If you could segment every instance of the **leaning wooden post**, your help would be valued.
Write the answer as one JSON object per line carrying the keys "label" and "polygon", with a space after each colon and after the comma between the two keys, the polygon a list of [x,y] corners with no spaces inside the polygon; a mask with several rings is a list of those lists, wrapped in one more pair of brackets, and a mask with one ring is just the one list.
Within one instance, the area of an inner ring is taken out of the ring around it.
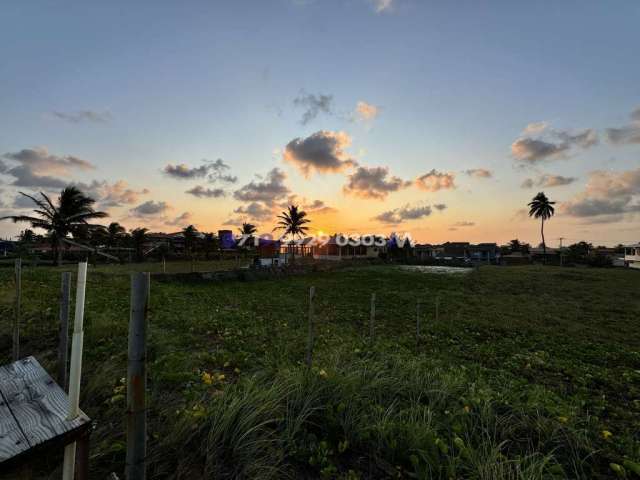
{"label": "leaning wooden post", "polygon": [[21,284],[22,262],[20,257],[15,260],[15,309],[14,314],[13,337],[13,360],[16,361],[19,359],[20,351],[19,345],[20,339],[20,333],[21,299]]}
{"label": "leaning wooden post", "polygon": [[376,294],[372,292],[370,302],[370,308],[369,331],[369,335],[371,340],[373,341],[375,336],[375,325],[376,303]]}
{"label": "leaning wooden post", "polygon": [[146,339],[149,284],[149,273],[134,273],[131,280],[131,300],[128,345],[127,397],[127,444],[125,478],[129,480],[144,480],[146,476],[146,439],[147,435],[146,412],[146,387],[147,383],[146,368]]}
{"label": "leaning wooden post", "polygon": [[421,329],[421,320],[420,316],[421,306],[421,302],[418,300],[416,304],[416,344],[418,344],[420,339]]}
{"label": "leaning wooden post", "polygon": [[306,363],[308,368],[311,368],[312,365],[313,349],[314,340],[313,335],[313,319],[314,313],[313,302],[315,294],[315,287],[311,286],[309,290],[308,320],[308,339],[307,346]]}
{"label": "leaning wooden post", "polygon": [[[86,283],[87,265],[86,261],[78,264],[74,328],[72,342],[71,361],[69,383],[69,405],[68,420],[76,418],[79,414],[79,400],[82,362],[83,340],[83,325]],[[65,446],[63,469],[63,480],[72,480],[74,477],[74,473],[76,450],[75,442]]]}
{"label": "leaning wooden post", "polygon": [[61,284],[59,314],[60,325],[59,334],[58,357],[58,376],[57,374],[58,383],[64,391],[67,387],[68,375],[67,371],[68,363],[68,329],[70,308],[71,272],[63,272],[61,276]]}

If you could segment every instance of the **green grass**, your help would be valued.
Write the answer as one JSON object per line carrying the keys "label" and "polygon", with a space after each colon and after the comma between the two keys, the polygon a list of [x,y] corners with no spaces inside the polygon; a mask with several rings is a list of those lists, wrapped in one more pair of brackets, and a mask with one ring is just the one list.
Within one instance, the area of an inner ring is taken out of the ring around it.
{"label": "green grass", "polygon": [[[439,275],[403,271],[393,266],[376,266],[257,282],[206,283],[152,280],[149,325],[149,478],[505,478],[614,478],[619,464],[628,478],[639,478],[640,442],[640,274],[629,270],[526,267],[485,267],[465,275]],[[91,268],[87,287],[84,378],[81,406],[98,424],[92,440],[91,468],[96,479],[124,469],[125,395],[121,380],[125,375],[130,282],[124,266]],[[26,267],[24,274],[23,354],[34,354],[51,372],[55,372],[57,308],[60,269]],[[10,269],[0,269],[0,319],[5,336],[0,337],[2,362],[9,361],[13,289]],[[315,316],[317,337],[312,371],[305,369],[307,295],[310,286],[316,286]],[[377,294],[375,340],[368,338],[370,293]],[[415,341],[416,301],[422,301],[422,337]],[[42,472],[54,471],[60,458],[54,455],[42,461]],[[158,271],[158,265],[141,265],[135,269]],[[435,319],[435,298],[439,298],[439,316]],[[188,263],[174,270],[189,271]]]}

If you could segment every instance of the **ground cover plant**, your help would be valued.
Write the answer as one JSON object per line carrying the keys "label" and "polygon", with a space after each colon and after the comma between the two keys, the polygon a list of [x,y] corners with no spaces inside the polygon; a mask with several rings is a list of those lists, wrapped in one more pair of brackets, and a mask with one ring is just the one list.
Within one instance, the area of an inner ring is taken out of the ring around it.
{"label": "ground cover plant", "polygon": [[[640,478],[640,274],[628,270],[543,267],[484,267],[462,275],[431,274],[389,266],[374,266],[261,281],[216,283],[153,275],[149,319],[149,478],[481,478]],[[96,422],[91,455],[92,478],[105,478],[109,472],[122,473],[124,465],[126,345],[129,302],[128,266],[90,268],[87,288],[84,371],[81,406]],[[33,354],[51,372],[55,371],[59,277],[64,268],[26,267],[23,279],[22,354]],[[0,269],[0,352],[3,364],[10,360],[13,286],[11,269]],[[316,287],[314,362],[309,371],[304,364],[307,332],[308,287]],[[38,471],[42,478],[58,478],[59,455],[43,459]],[[369,337],[369,305],[372,292],[376,293],[375,336]],[[416,302],[420,301],[421,335],[416,339]],[[157,265],[137,265],[136,270],[160,271]]]}

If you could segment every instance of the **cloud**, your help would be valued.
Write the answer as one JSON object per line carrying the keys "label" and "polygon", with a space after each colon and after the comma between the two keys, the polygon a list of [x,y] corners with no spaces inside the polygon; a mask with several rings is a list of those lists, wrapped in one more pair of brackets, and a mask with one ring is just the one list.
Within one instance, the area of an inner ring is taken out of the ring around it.
{"label": "cloud", "polygon": [[370,1],[373,6],[376,13],[383,13],[391,11],[395,2],[395,0],[370,0]]}
{"label": "cloud", "polygon": [[267,173],[264,179],[259,177],[259,181],[252,181],[235,191],[233,195],[238,200],[246,202],[254,202],[261,201],[267,203],[271,203],[287,196],[290,192],[289,188],[284,183],[286,175],[281,169],[274,168]]}
{"label": "cloud", "polygon": [[550,129],[546,123],[542,127],[542,122],[538,124],[531,124],[526,127],[522,136],[514,141],[511,146],[511,150],[513,157],[517,160],[525,163],[534,164],[546,160],[566,158],[572,148],[577,147],[584,149],[590,148],[598,143],[598,137],[596,131],[592,129],[585,129],[574,133],[564,130]]}
{"label": "cloud", "polygon": [[465,221],[460,221],[455,223],[451,226],[454,228],[465,227],[471,227],[475,226],[475,222]]}
{"label": "cloud", "polygon": [[253,202],[245,206],[241,206],[235,209],[234,208],[234,213],[242,216],[254,221],[263,221],[271,219],[274,215],[273,210],[263,204],[257,202]]}
{"label": "cloud", "polygon": [[464,172],[469,176],[476,178],[491,178],[493,173],[489,170],[482,168],[477,168],[475,169],[469,169]]}
{"label": "cloud", "polygon": [[328,213],[335,212],[338,210],[329,206],[322,200],[317,199],[309,202],[306,198],[293,194],[288,196],[287,199],[280,203],[278,207],[284,210],[291,205],[298,205],[303,210],[308,212],[321,213]]}
{"label": "cloud", "polygon": [[434,204],[433,207],[438,210],[441,211],[445,210],[448,207],[444,204]]}
{"label": "cloud", "polygon": [[190,212],[183,212],[182,214],[178,216],[175,219],[165,222],[169,225],[173,226],[177,226],[184,225],[190,222],[193,216]]}
{"label": "cloud", "polygon": [[149,189],[135,190],[130,188],[125,180],[119,180],[111,184],[106,181],[101,181],[94,180],[90,184],[80,183],[76,183],[75,186],[92,198],[99,204],[100,208],[104,208],[119,207],[125,205],[129,205],[138,202],[140,196],[149,193]]}
{"label": "cloud", "polygon": [[619,172],[597,171],[591,172],[585,190],[570,200],[560,205],[560,211],[564,214],[576,217],[591,217],[603,215],[609,215],[640,212],[640,168],[633,170]]}
{"label": "cloud", "polygon": [[405,206],[387,211],[381,213],[373,218],[373,219],[385,224],[394,225],[404,222],[403,221],[419,219],[431,215],[432,211],[431,206],[420,206],[412,207],[409,205],[405,205]]}
{"label": "cloud", "polygon": [[617,128],[609,128],[605,130],[605,136],[608,142],[616,145],[633,144],[640,144],[640,107],[636,107],[630,115],[632,122],[628,125]]}
{"label": "cloud", "polygon": [[401,178],[394,176],[389,176],[389,171],[387,167],[363,167],[361,166],[352,174],[348,176],[348,182],[343,188],[344,194],[351,194],[363,198],[383,200],[388,194],[410,186],[411,182],[402,180]]}
{"label": "cloud", "polygon": [[378,116],[380,110],[378,106],[368,103],[364,101],[358,101],[354,113],[354,118],[361,121],[370,121],[374,119]]}
{"label": "cloud", "polygon": [[536,163],[543,160],[554,157],[559,157],[571,147],[567,144],[556,144],[538,139],[526,138],[520,138],[513,142],[511,146],[511,150],[514,157],[518,160],[530,163]]}
{"label": "cloud", "polygon": [[340,172],[357,164],[344,150],[350,146],[352,138],[346,133],[340,131],[336,132],[323,130],[317,132],[306,138],[295,138],[287,144],[283,153],[283,159],[296,167],[307,177],[314,171],[319,173]]}
{"label": "cloud", "polygon": [[211,183],[219,181],[230,183],[236,183],[237,177],[224,173],[231,168],[221,158],[214,161],[203,159],[204,164],[197,167],[190,167],[185,164],[179,164],[175,165],[171,164],[166,165],[163,170],[164,174],[172,178],[187,180],[205,178]]}
{"label": "cloud", "polygon": [[301,90],[300,94],[293,100],[294,106],[304,108],[305,110],[300,121],[301,125],[306,125],[317,117],[319,113],[331,114],[331,104],[333,100],[333,95],[317,94],[319,95],[309,94]]}
{"label": "cloud", "polygon": [[[19,194],[14,197],[12,208],[26,209],[27,208],[31,209],[36,207],[35,203],[29,198],[23,195]],[[34,192],[35,196],[37,194]]]}
{"label": "cloud", "polygon": [[540,122],[534,122],[527,125],[523,131],[521,135],[535,135],[539,134],[543,132],[548,128],[549,124],[545,120]]}
{"label": "cloud", "polygon": [[212,189],[203,187],[198,185],[187,191],[184,193],[190,194],[199,198],[218,198],[225,197],[226,193],[223,189],[219,188]]}
{"label": "cloud", "polygon": [[15,177],[12,185],[23,187],[30,187],[50,189],[64,188],[69,182],[63,179],[51,175],[70,175],[73,170],[87,170],[95,168],[90,162],[71,155],[61,156],[50,154],[45,147],[36,147],[29,149],[24,149],[17,152],[4,153],[1,157],[19,164],[14,167],[3,163],[0,167],[1,172]]}
{"label": "cloud", "polygon": [[80,110],[78,111],[66,112],[56,111],[50,112],[50,115],[58,119],[60,119],[70,123],[76,124],[85,122],[94,123],[109,123],[112,119],[112,114],[108,111]]}
{"label": "cloud", "polygon": [[162,201],[157,201],[150,200],[145,202],[130,210],[130,213],[134,216],[140,217],[161,215],[167,212],[171,208],[166,202]]}
{"label": "cloud", "polygon": [[428,192],[435,192],[441,190],[451,189],[455,188],[455,175],[451,173],[438,172],[434,168],[431,171],[417,178],[415,182],[417,187]]}
{"label": "cloud", "polygon": [[575,177],[566,177],[561,175],[543,174],[534,179],[528,178],[523,181],[521,187],[526,189],[535,187],[543,187],[548,188],[568,185],[573,183],[578,179]]}

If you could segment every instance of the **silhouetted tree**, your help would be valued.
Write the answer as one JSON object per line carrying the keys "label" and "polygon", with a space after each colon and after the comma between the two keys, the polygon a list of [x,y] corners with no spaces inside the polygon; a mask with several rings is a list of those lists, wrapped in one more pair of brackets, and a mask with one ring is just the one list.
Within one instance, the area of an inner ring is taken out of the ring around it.
{"label": "silhouetted tree", "polygon": [[107,213],[93,210],[95,200],[87,196],[73,185],[62,190],[55,205],[45,193],[40,192],[42,199],[20,192],[20,194],[32,200],[36,206],[34,210],[35,216],[19,215],[2,217],[0,220],[9,219],[15,223],[20,222],[30,222],[33,228],[40,228],[47,231],[54,256],[54,264],[59,265],[62,261],[63,250],[61,241],[69,235],[82,235],[95,225],[89,224],[89,220],[107,217]]}
{"label": "silhouetted tree", "polygon": [[[308,230],[307,224],[310,222],[305,211],[299,210],[298,206],[294,205],[289,206],[287,211],[283,211],[277,218],[281,219],[277,222],[277,226],[273,230],[284,230],[284,235],[291,235],[294,239],[299,238],[306,234]],[[292,253],[292,262],[295,258],[295,247]]]}
{"label": "silhouetted tree", "polygon": [[131,231],[131,239],[132,245],[135,251],[136,261],[141,262],[144,260],[144,245],[147,239],[147,235],[148,229],[144,228],[137,228]]}
{"label": "silhouetted tree", "polygon": [[545,192],[539,192],[528,205],[530,208],[528,215],[537,219],[541,219],[541,232],[544,260],[546,264],[546,244],[544,234],[544,222],[552,217],[555,212],[553,206],[555,202],[550,201],[544,193]]}

